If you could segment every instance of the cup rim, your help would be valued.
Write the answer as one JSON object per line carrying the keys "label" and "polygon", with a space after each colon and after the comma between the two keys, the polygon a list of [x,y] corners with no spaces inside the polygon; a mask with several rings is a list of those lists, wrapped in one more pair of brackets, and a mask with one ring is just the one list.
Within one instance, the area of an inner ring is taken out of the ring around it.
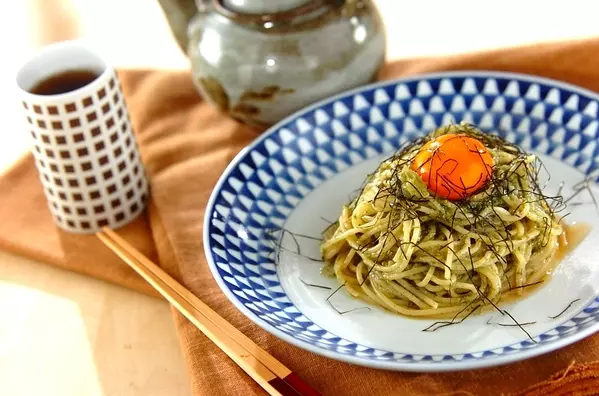
{"label": "cup rim", "polygon": [[[91,86],[102,80],[111,73],[113,69],[104,56],[85,41],[80,39],[73,39],[56,42],[42,46],[38,49],[25,60],[21,64],[14,76],[13,82],[22,97],[31,99],[37,101],[57,101],[67,100],[71,98],[75,99]],[[78,47],[97,57],[103,65],[103,71],[91,82],[82,87],[64,93],[48,95],[43,95],[32,93],[22,87],[19,83],[19,77],[27,66],[43,57],[48,56],[48,54],[69,47]]]}

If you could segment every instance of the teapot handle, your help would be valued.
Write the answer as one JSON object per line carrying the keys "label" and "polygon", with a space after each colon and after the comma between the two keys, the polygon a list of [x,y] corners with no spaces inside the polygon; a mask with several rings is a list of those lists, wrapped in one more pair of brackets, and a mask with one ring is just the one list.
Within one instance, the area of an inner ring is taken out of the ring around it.
{"label": "teapot handle", "polygon": [[192,19],[199,11],[202,13],[211,2],[210,0],[158,0],[159,3],[168,21],[170,28],[176,39],[183,53],[187,55],[188,41],[188,27]]}

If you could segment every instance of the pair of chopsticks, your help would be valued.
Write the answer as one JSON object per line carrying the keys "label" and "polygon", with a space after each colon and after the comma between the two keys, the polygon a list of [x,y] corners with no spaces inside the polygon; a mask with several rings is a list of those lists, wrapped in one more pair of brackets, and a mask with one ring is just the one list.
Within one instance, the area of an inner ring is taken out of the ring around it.
{"label": "pair of chopsticks", "polygon": [[265,390],[271,395],[291,396],[292,395],[315,396],[320,394],[275,358],[257,345],[209,307],[193,294],[116,233],[108,228],[104,228],[96,234],[100,240],[130,266],[149,283],[167,300],[197,327]]}

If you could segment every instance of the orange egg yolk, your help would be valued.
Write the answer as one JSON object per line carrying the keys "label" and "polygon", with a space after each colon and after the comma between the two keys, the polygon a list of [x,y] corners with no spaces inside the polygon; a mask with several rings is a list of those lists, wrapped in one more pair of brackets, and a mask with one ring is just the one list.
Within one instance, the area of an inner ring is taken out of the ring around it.
{"label": "orange egg yolk", "polygon": [[438,197],[454,201],[465,199],[484,188],[491,178],[494,161],[490,153],[480,141],[467,135],[459,134],[447,134],[438,137],[424,144],[412,161],[411,167],[425,182],[429,191]]}

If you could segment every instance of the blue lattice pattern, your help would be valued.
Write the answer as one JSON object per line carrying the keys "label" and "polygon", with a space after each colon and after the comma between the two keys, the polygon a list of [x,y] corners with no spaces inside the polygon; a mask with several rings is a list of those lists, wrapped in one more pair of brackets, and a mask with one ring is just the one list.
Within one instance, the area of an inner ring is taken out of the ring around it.
{"label": "blue lattice pattern", "polygon": [[554,342],[578,333],[599,322],[599,297],[567,322],[535,338],[536,343],[526,341],[496,349],[457,355],[416,355],[375,349],[346,340],[319,327],[301,313],[287,297],[278,279],[271,230],[282,228],[288,216],[302,199],[324,181],[347,168],[373,157],[391,153],[404,143],[436,128],[457,121],[472,122],[488,133],[495,133],[529,150],[562,160],[595,179],[599,176],[598,97],[594,94],[572,86],[527,76],[496,73],[450,73],[380,84],[347,93],[311,107],[277,125],[234,160],[216,188],[208,208],[205,239],[208,258],[215,277],[232,299],[246,314],[253,315],[276,332],[284,334],[298,343],[360,359],[408,363],[457,361],[475,359],[487,359]]}

